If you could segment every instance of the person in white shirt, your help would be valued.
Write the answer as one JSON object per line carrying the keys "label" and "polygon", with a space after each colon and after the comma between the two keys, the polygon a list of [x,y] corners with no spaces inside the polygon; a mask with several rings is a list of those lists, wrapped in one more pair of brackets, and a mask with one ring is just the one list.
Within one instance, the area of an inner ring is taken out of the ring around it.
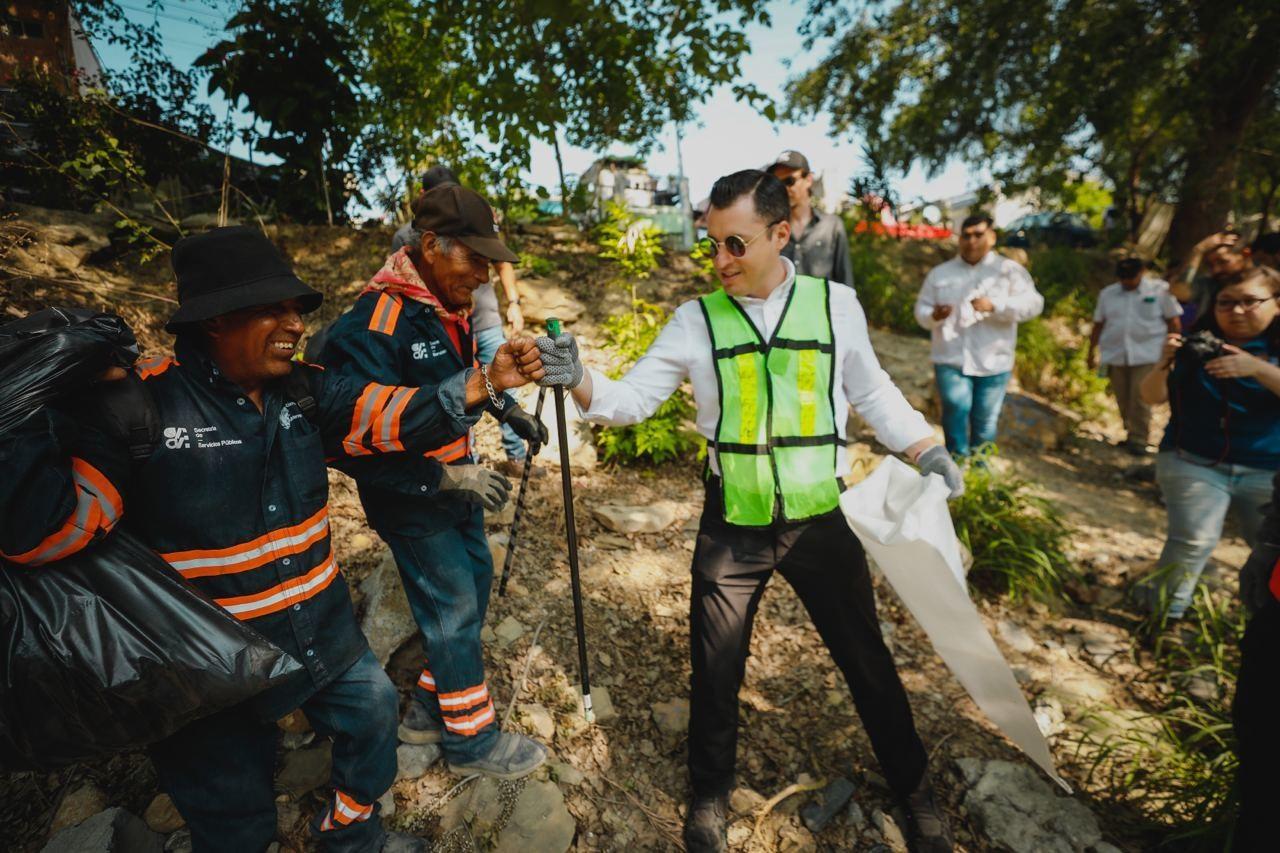
{"label": "person in white shirt", "polygon": [[927,759],[902,684],[881,636],[865,553],[840,513],[837,502],[849,464],[843,444],[848,407],[853,406],[891,451],[903,453],[925,471],[942,475],[956,497],[964,490],[961,473],[920,412],[914,411],[879,363],[869,341],[865,317],[852,288],[795,273],[793,264],[780,254],[790,239],[788,195],[782,183],[764,171],[746,170],[718,179],[710,195],[707,244],[723,289],[681,305],[644,356],[619,381],[582,367],[572,335],[538,339],[548,373],[542,383],[568,386],[585,419],[611,425],[633,424],[650,416],[686,378],[692,382],[698,429],[709,441],[704,505],[692,567],[691,613],[692,677],[688,759],[693,795],[683,834],[688,851],[724,851],[727,796],[734,786],[739,690],[745,670],[752,624],[761,595],[775,570],[794,587],[846,680],[885,777],[909,813],[913,850],[950,851],[953,842],[926,772]]}
{"label": "person in white shirt", "polygon": [[942,409],[942,422],[947,448],[958,457],[968,457],[972,450],[995,442],[999,416],[1013,365],[1018,324],[1041,314],[1044,303],[1025,267],[992,251],[997,237],[990,217],[984,214],[968,216],[961,224],[958,256],[933,268],[926,277],[913,309],[918,323],[932,334],[932,356]]}
{"label": "person in white shirt", "polygon": [[1098,296],[1088,354],[1088,365],[1095,369],[1100,362],[1108,377],[1126,432],[1125,447],[1136,456],[1154,452],[1151,442],[1152,407],[1143,401],[1139,392],[1139,384],[1161,358],[1166,334],[1180,332],[1182,308],[1170,292],[1169,284],[1163,280],[1144,276],[1145,264],[1141,258],[1122,258],[1116,265],[1117,282],[1103,289]]}

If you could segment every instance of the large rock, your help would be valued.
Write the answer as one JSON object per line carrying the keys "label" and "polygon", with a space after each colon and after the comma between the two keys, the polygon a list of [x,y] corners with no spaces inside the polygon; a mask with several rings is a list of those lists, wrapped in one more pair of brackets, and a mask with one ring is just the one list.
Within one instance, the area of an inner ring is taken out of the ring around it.
{"label": "large rock", "polygon": [[327,783],[331,774],[331,742],[326,740],[317,746],[289,751],[285,754],[281,769],[276,781],[277,790],[297,799]]}
{"label": "large rock", "polygon": [[555,722],[549,710],[541,704],[535,703],[529,703],[520,705],[519,717],[524,725],[543,742],[550,742],[555,734]]}
{"label": "large rock", "polygon": [[465,789],[448,801],[441,810],[440,831],[447,833],[465,824],[472,838],[482,838],[490,835],[498,827],[504,808],[504,797],[502,785],[510,783],[502,783],[489,777],[481,777],[472,787]]}
{"label": "large rock", "polygon": [[389,550],[378,565],[363,582],[360,587],[365,603],[361,626],[372,650],[381,664],[385,666],[392,654],[418,630],[401,584],[398,571],[393,557]]}
{"label": "large rock", "polygon": [[650,707],[655,725],[665,734],[678,736],[683,734],[687,731],[690,717],[690,708],[689,701],[685,699],[675,699],[670,701],[653,703]]}
{"label": "large rock", "polygon": [[68,792],[60,801],[50,825],[50,836],[54,835],[65,828],[77,825],[107,808],[107,799],[105,793],[91,783],[85,783]]}
{"label": "large rock", "polygon": [[539,280],[536,284],[526,279],[521,279],[518,283],[522,312],[527,322],[542,324],[549,318],[554,317],[565,323],[572,323],[582,316],[584,309],[582,303],[559,287],[546,280]]}
{"label": "large rock", "polygon": [[510,818],[498,838],[493,853],[563,853],[571,847],[576,831],[576,823],[566,807],[559,787],[552,781],[526,783],[513,809]]}
{"label": "large rock", "polygon": [[24,251],[38,261],[64,271],[73,271],[79,268],[90,255],[109,246],[108,223],[99,217],[67,211],[53,210],[17,205],[18,218],[17,224],[30,230],[32,241]]}
{"label": "large rock", "polygon": [[151,831],[142,820],[121,808],[115,807],[98,813],[78,824],[61,830],[42,849],[41,853],[163,853],[164,845],[163,837]]}
{"label": "large rock", "polygon": [[168,795],[161,793],[155,797],[144,812],[143,818],[149,828],[155,832],[167,835],[185,826],[185,821]]}
{"label": "large rock", "polygon": [[801,810],[801,817],[806,827],[813,833],[821,832],[849,801],[855,791],[855,784],[846,778],[838,777],[825,787],[821,794],[821,799],[805,806]]}
{"label": "large rock", "polygon": [[1001,440],[1008,440],[1036,449],[1054,449],[1062,445],[1075,430],[1080,418],[1076,414],[1033,395],[1023,392],[1009,392],[1006,397],[1001,414]]}
{"label": "large rock", "polygon": [[956,762],[970,788],[964,797],[964,804],[973,823],[987,838],[993,848],[1018,853],[1088,853],[1096,850],[1102,842],[1102,835],[1095,817],[1087,807],[1071,797],[1058,795],[1047,781],[1032,766],[997,760],[987,761],[976,758],[960,758]]}
{"label": "large rock", "polygon": [[659,532],[671,526],[677,518],[677,509],[675,504],[669,501],[659,501],[651,504],[641,505],[603,504],[591,507],[591,512],[603,525],[614,532],[626,534]]}
{"label": "large rock", "polygon": [[405,779],[416,779],[425,775],[428,769],[442,754],[442,750],[438,744],[400,744],[397,749],[397,769],[396,782]]}

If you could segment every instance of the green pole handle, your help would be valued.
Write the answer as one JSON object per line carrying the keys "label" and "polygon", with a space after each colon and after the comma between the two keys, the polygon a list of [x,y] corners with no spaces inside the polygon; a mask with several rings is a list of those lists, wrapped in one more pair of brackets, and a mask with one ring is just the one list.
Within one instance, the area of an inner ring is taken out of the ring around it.
{"label": "green pole handle", "polygon": [[546,319],[545,323],[549,336],[553,338],[558,337],[562,332],[562,325],[560,320],[553,317],[551,317]]}

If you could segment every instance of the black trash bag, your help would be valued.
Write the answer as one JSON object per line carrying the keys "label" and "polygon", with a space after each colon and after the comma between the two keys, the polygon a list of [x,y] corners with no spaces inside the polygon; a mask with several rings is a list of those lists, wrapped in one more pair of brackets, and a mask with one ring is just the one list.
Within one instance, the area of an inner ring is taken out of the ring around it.
{"label": "black trash bag", "polygon": [[[32,568],[0,560],[0,770],[46,769],[159,740],[196,719],[252,697],[302,668],[297,662],[245,624],[241,623],[173,572],[163,560],[126,531],[117,529],[102,541],[63,560]],[[0,327],[0,436],[45,406],[85,390],[110,366],[130,366],[138,355],[133,333],[119,317],[84,311],[51,309]]]}
{"label": "black trash bag", "polygon": [[160,740],[192,721],[247,699],[301,668],[295,660],[188,585],[158,556],[125,531],[115,531],[102,542],[64,560],[33,568],[0,561],[0,769],[47,769]]}
{"label": "black trash bag", "polygon": [[14,428],[48,404],[69,393],[86,388],[111,366],[130,368],[138,358],[138,346],[133,332],[120,317],[88,310],[51,308],[36,312],[25,318],[0,325],[0,435]]}

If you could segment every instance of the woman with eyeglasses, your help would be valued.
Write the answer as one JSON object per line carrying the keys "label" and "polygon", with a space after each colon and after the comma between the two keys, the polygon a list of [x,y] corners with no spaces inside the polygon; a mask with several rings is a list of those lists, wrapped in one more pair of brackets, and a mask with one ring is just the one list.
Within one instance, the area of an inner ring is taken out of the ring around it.
{"label": "woman with eyeglasses", "polygon": [[1137,596],[1154,612],[1167,604],[1167,618],[1181,618],[1192,602],[1198,578],[1220,537],[1228,509],[1234,509],[1243,537],[1251,547],[1255,544],[1265,502],[1270,499],[1272,478],[1280,463],[1280,274],[1257,267],[1219,290],[1210,312],[1197,323],[1189,337],[1171,333],[1166,339],[1161,360],[1140,384],[1141,397],[1148,404],[1170,403],[1171,416],[1156,461],[1156,475],[1168,512],[1168,532],[1156,573],[1139,584]]}

